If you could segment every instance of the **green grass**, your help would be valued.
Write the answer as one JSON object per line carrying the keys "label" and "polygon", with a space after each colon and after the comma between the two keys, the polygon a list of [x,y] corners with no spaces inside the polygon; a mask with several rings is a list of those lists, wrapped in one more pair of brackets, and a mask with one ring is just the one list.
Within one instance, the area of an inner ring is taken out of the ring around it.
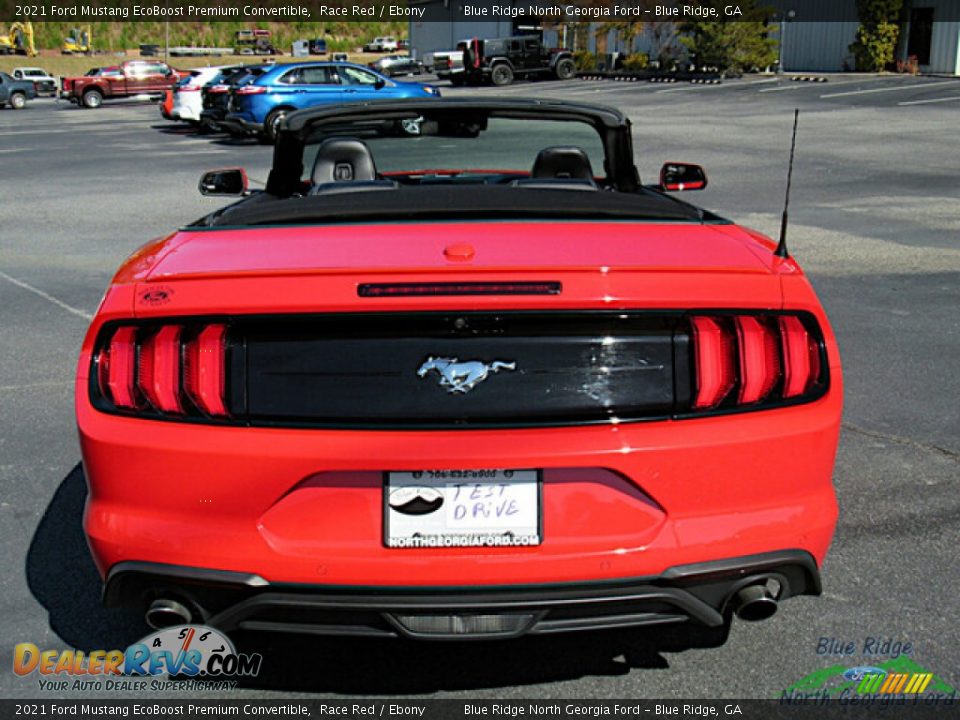
{"label": "green grass", "polygon": [[[268,23],[221,22],[209,23],[173,22],[169,24],[169,47],[188,45],[233,48],[236,30],[256,28],[272,30],[272,44],[286,54],[276,58],[279,63],[293,61],[289,54],[292,42],[301,39],[326,38],[329,52],[348,52],[351,61],[365,63],[379,56],[356,52],[367,42],[380,35],[407,36],[407,22],[302,22]],[[33,26],[36,46],[41,55],[31,58],[20,56],[0,56],[0,71],[9,72],[18,66],[40,66],[54,75],[67,76],[81,75],[91,68],[118,64],[124,60],[139,58],[139,44],[159,44],[162,58],[166,27],[165,22],[148,22],[122,23],[100,22],[91,23],[94,54],[87,56],[67,56],[60,54],[63,39],[70,35],[77,23],[35,22]],[[255,62],[263,57],[226,55],[219,57],[170,57],[169,64],[181,69],[238,62]]]}
{"label": "green grass", "polygon": [[[20,56],[0,56],[0,71],[10,73],[15,67],[41,67],[54,76],[65,76],[70,77],[82,75],[91,68],[105,66],[116,65],[126,60],[139,59],[138,51],[131,51],[127,55],[105,54],[97,54],[90,56],[40,56],[31,58]],[[227,55],[218,57],[170,57],[169,64],[173,67],[180,69],[241,63],[250,64],[263,61],[264,57]],[[376,54],[356,53],[348,53],[349,61],[361,64],[365,64],[381,56]],[[305,58],[294,58],[286,55],[275,58],[278,63],[301,62]],[[316,56],[307,59],[321,60],[330,58],[328,54],[322,57]],[[162,60],[162,52],[158,59]]]}
{"label": "green grass", "polygon": [[[291,22],[169,22],[170,46],[191,45],[233,48],[236,31],[255,28],[268,29],[273,33],[272,43],[288,54],[292,42],[299,39],[326,38],[331,51],[352,52],[378,35],[392,35],[398,37],[407,37],[407,22]],[[131,22],[98,22],[90,23],[95,51],[115,52],[137,47],[141,44],[157,44],[163,46],[165,41],[166,23],[149,21]],[[59,51],[65,37],[69,36],[78,22],[33,22],[36,46],[40,51]]]}

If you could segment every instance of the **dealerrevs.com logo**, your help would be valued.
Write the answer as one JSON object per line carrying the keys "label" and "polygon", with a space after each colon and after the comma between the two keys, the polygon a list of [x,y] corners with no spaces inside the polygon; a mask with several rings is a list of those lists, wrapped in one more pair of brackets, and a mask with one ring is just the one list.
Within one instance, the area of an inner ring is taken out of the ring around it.
{"label": "dealerrevs.com logo", "polygon": [[[109,690],[230,689],[237,684],[231,677],[254,677],[261,671],[262,655],[238,653],[229,638],[213,628],[199,625],[183,625],[160,630],[131,645],[125,650],[96,650],[86,653],[79,650],[41,650],[33,643],[21,643],[14,647],[13,670],[19,676],[39,676],[39,689],[52,691],[73,690]],[[165,675],[179,680],[174,681],[144,680]]]}

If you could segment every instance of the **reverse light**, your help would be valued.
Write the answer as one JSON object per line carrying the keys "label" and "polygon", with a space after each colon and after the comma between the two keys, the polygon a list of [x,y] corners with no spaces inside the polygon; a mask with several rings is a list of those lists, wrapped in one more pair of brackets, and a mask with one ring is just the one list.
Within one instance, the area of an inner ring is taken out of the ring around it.
{"label": "reverse light", "polygon": [[95,382],[91,387],[98,407],[136,412],[145,416],[207,417],[224,418],[229,416],[226,400],[227,379],[226,364],[228,327],[223,324],[205,324],[185,323],[142,326],[123,326],[107,331],[98,344],[93,366]]}
{"label": "reverse light", "polygon": [[808,398],[824,382],[820,343],[812,328],[797,315],[727,314],[722,316],[694,316],[690,319],[692,331],[695,389],[692,405],[695,410],[711,410],[719,407],[736,408]]}

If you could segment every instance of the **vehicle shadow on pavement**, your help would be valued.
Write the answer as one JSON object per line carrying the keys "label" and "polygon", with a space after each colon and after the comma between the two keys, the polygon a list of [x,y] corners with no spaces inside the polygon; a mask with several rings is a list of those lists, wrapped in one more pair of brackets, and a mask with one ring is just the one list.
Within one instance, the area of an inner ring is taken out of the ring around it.
{"label": "vehicle shadow on pavement", "polygon": [[82,528],[82,517],[87,485],[79,462],[63,480],[46,509],[31,541],[26,560],[26,575],[29,589],[40,604],[47,610],[51,630],[68,645],[88,652],[97,649],[122,649],[145,635],[148,628],[138,616],[125,610],[105,610],[100,603],[101,581],[91,558]]}
{"label": "vehicle shadow on pavement", "polygon": [[176,124],[172,123],[170,124],[154,125],[150,127],[164,134],[183,136],[192,136],[198,134],[196,126],[192,125]]}
{"label": "vehicle shadow on pavement", "polygon": [[[333,638],[247,632],[230,634],[241,652],[259,652],[265,657],[258,677],[241,679],[238,687],[257,690],[340,693],[348,695],[396,695],[429,693],[444,690],[472,690],[576,679],[587,676],[622,676],[636,668],[665,669],[670,665],[662,653],[721,644],[725,636],[691,636],[679,628],[656,627],[488,642],[417,642],[399,639]],[[150,630],[136,613],[101,607],[101,581],[92,561],[82,529],[82,514],[87,491],[82,467],[78,463],[61,483],[40,521],[27,554],[26,573],[30,591],[48,613],[50,627],[64,643],[87,652],[98,649],[122,649],[145,636]]]}
{"label": "vehicle shadow on pavement", "polygon": [[625,676],[634,668],[667,669],[670,665],[660,652],[654,633],[625,632],[577,633],[572,635],[485,642],[420,642],[404,640],[267,636],[259,633],[238,633],[233,636],[240,652],[259,652],[264,655],[260,673],[256,678],[241,679],[238,686],[249,689],[343,694],[348,696],[425,694],[439,691],[474,690],[570,680],[591,676]]}

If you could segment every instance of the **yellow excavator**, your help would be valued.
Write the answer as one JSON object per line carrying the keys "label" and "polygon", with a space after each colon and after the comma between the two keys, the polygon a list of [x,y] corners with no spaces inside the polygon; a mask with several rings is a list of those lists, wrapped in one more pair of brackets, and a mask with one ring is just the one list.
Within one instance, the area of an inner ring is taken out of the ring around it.
{"label": "yellow excavator", "polygon": [[89,54],[93,51],[92,34],[92,29],[90,25],[85,26],[72,29],[69,36],[64,41],[61,50],[63,54]]}
{"label": "yellow excavator", "polygon": [[17,54],[32,57],[38,55],[34,42],[34,31],[30,22],[16,22],[11,24],[7,33],[0,36],[0,54]]}

